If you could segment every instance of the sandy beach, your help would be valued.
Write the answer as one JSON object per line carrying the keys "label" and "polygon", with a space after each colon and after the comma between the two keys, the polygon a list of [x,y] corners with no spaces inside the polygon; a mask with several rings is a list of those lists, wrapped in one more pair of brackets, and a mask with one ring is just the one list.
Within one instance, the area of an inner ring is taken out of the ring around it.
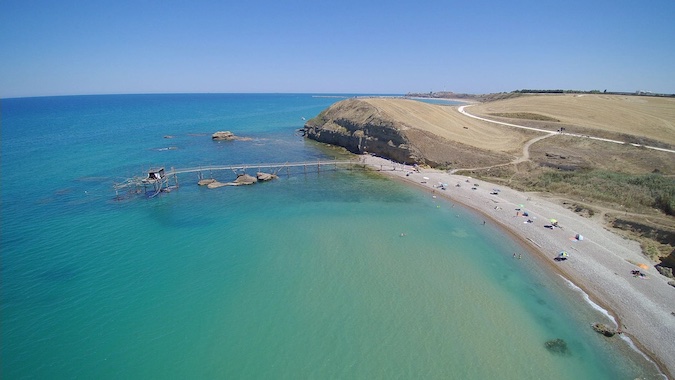
{"label": "sandy beach", "polygon": [[[668,279],[657,272],[652,262],[642,255],[639,244],[611,232],[599,223],[576,214],[565,208],[536,194],[524,193],[478,180],[433,169],[421,169],[418,173],[411,167],[395,163],[379,157],[362,155],[363,162],[389,176],[423,188],[437,196],[442,196],[475,210],[485,216],[486,223],[493,223],[510,232],[552,269],[587,293],[592,301],[608,311],[613,316],[622,332],[622,338],[631,341],[654,361],[670,379],[675,373],[675,289],[668,284]],[[563,250],[569,253],[569,259],[558,262],[553,259]],[[559,227],[550,229],[551,219],[556,219]],[[635,277],[632,272],[637,269],[647,276]],[[439,183],[448,184],[445,190],[439,188]],[[646,269],[636,266],[646,263]],[[583,239],[576,239],[577,234],[582,235]]]}

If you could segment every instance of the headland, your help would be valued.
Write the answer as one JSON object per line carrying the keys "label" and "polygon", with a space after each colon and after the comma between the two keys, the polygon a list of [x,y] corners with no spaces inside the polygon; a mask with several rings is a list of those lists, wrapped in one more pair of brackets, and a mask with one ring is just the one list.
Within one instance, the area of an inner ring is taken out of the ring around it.
{"label": "headland", "polygon": [[[469,109],[478,119],[459,113],[458,107],[435,105],[404,99],[351,99],[336,103],[305,125],[305,134],[315,140],[343,147],[362,156],[365,163],[374,168],[399,167],[384,173],[469,207],[509,232],[548,266],[581,289],[613,316],[621,337],[633,343],[652,359],[671,379],[675,373],[675,294],[672,280],[662,274],[673,254],[671,238],[675,229],[670,192],[674,186],[675,99],[593,95],[546,95],[503,100],[473,105]],[[635,177],[657,182],[657,192],[665,188],[665,195],[656,195],[657,199],[630,203],[631,191],[648,192],[648,187],[634,190],[620,181],[635,182]],[[638,227],[625,233],[615,228],[622,223]],[[646,230],[662,232],[646,237],[635,232]],[[565,260],[555,261],[561,250],[568,254]],[[591,191],[585,183],[598,183],[598,188]],[[612,176],[621,178],[603,182],[597,179]],[[580,177],[586,182],[575,186]]]}

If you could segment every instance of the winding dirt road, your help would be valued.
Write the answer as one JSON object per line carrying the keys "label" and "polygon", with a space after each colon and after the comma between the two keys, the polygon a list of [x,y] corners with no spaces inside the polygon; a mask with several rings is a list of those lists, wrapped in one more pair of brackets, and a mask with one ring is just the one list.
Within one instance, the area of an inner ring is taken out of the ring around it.
{"label": "winding dirt road", "polygon": [[[502,122],[481,117],[469,113],[464,109],[471,105],[464,105],[457,108],[461,114],[479,120],[501,125],[545,133],[549,135],[544,137],[549,137],[550,135],[561,134],[568,136],[583,138],[619,144],[629,144],[636,147],[643,147],[649,149],[671,153],[675,154],[675,150],[668,149],[632,143],[628,143],[621,141],[585,135],[563,132],[553,132],[548,130],[537,128]],[[533,143],[535,141],[531,141],[527,144]]]}

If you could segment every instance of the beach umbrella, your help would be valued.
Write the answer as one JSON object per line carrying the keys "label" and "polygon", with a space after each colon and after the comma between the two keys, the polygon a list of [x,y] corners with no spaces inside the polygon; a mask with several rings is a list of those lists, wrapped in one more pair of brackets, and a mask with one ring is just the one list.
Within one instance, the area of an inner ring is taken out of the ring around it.
{"label": "beach umbrella", "polygon": [[557,223],[557,220],[555,219],[550,219],[550,222],[553,223]]}
{"label": "beach umbrella", "polygon": [[646,270],[649,269],[649,266],[645,264],[638,264],[638,268],[639,267]]}
{"label": "beach umbrella", "polygon": [[423,177],[424,180],[429,180],[429,177],[425,177],[427,176]]}

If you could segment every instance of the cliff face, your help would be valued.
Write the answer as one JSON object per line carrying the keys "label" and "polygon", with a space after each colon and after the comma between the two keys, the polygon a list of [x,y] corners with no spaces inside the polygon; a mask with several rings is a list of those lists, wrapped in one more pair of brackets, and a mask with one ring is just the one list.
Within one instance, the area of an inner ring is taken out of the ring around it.
{"label": "cliff face", "polygon": [[[461,139],[463,134],[471,133],[467,127],[448,119],[450,113],[440,112],[438,107],[410,100],[394,99],[350,99],[336,103],[305,124],[304,131],[307,137],[317,141],[344,147],[355,154],[372,153],[399,162],[425,164],[434,167],[480,167],[509,162],[512,158],[506,154],[479,148],[463,143]],[[432,131],[453,131],[458,137],[452,140],[440,136]]]}
{"label": "cliff face", "polygon": [[383,117],[377,108],[364,101],[356,99],[349,99],[335,104],[322,112],[316,117],[307,121],[304,130],[307,137],[317,141],[344,147],[351,152],[359,154],[366,153],[374,153],[399,162],[416,163],[426,163],[420,152],[410,141],[406,133],[410,128],[402,123]]}

